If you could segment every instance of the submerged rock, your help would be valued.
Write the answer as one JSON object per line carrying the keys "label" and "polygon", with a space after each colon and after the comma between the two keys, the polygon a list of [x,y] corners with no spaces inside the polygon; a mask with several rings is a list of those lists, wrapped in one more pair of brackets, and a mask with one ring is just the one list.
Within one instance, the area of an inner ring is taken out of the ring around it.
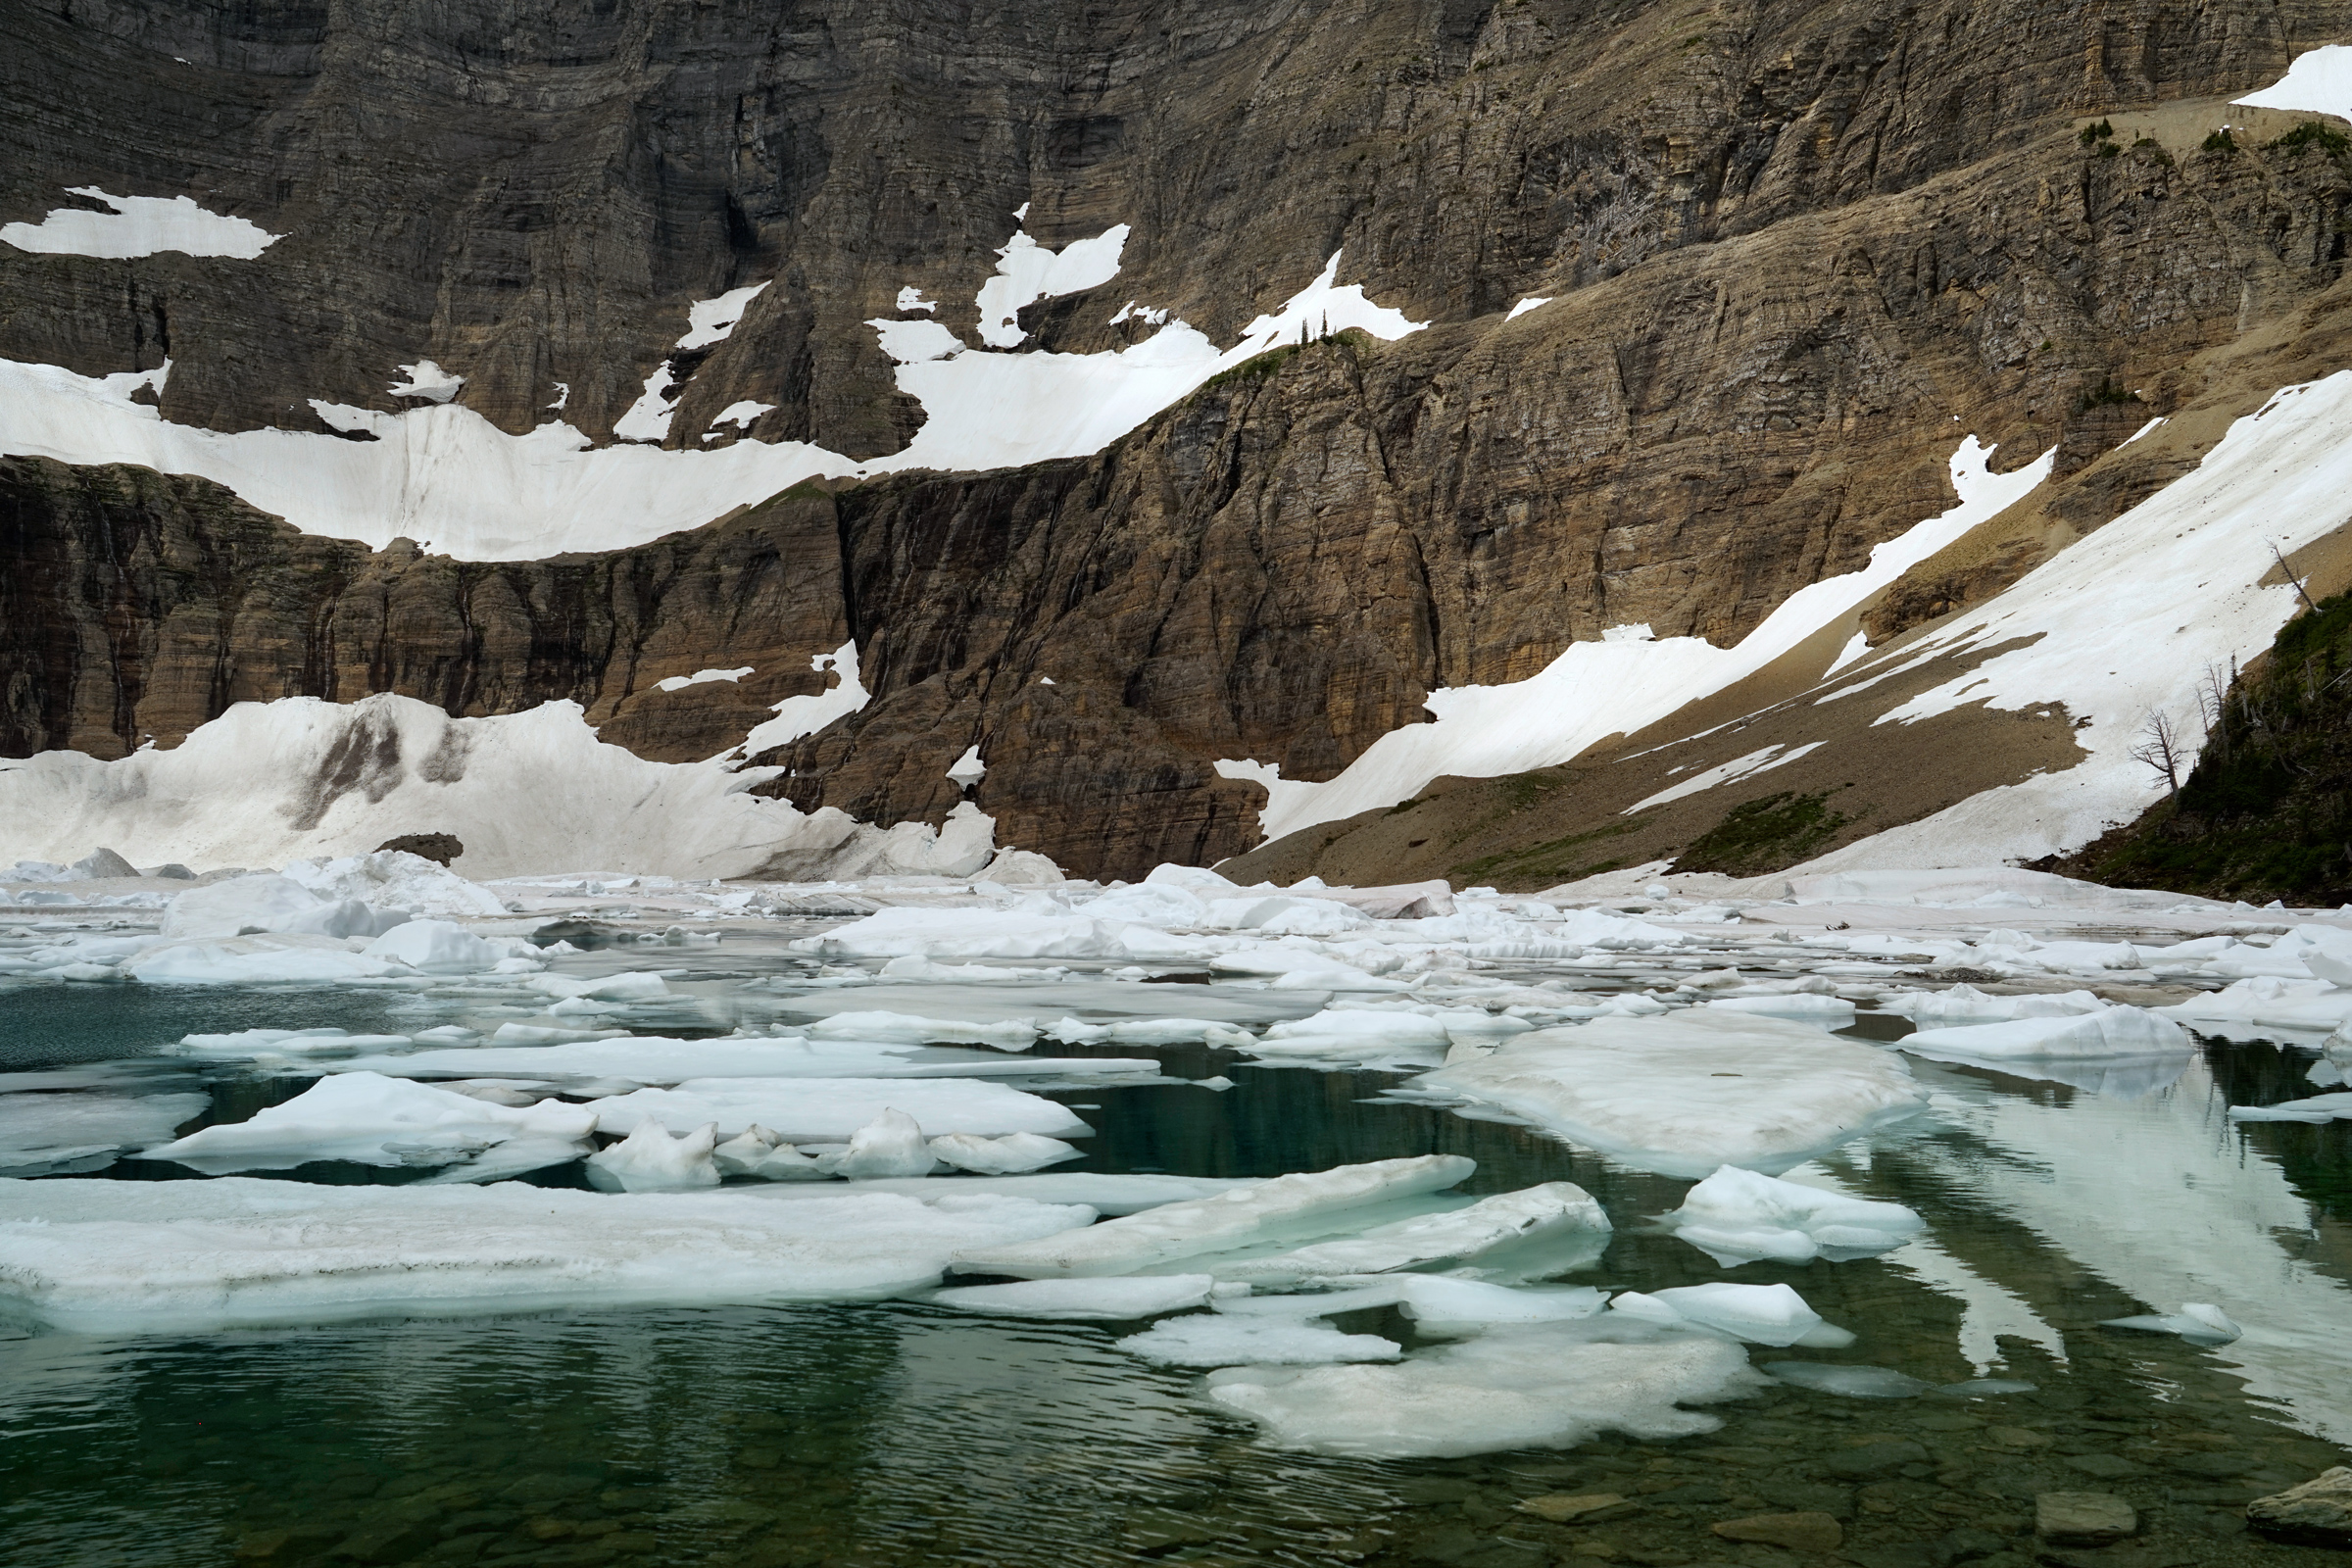
{"label": "submerged rock", "polygon": [[2247,1504],[2246,1520],[2256,1531],[2282,1540],[2332,1546],[2352,1546],[2352,1467],[2337,1466],[2305,1483]]}
{"label": "submerged rock", "polygon": [[2042,1541],[2055,1545],[2101,1544],[2124,1539],[2137,1532],[2138,1520],[2135,1510],[2124,1498],[2108,1493],[2043,1493],[2035,1498],[2035,1533]]}
{"label": "submerged rock", "polygon": [[1843,1543],[1844,1531],[1837,1519],[1824,1512],[1795,1512],[1755,1516],[1721,1522],[1712,1526],[1713,1533],[1730,1541],[1761,1543],[1802,1552],[1826,1552],[1838,1549]]}

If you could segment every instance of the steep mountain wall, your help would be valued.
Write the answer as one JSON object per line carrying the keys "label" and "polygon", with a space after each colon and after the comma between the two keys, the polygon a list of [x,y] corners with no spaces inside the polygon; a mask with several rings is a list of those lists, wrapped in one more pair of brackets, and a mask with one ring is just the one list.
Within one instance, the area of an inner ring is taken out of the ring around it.
{"label": "steep mountain wall", "polygon": [[[12,459],[2,474],[4,752],[167,744],[241,697],[404,692],[471,714],[576,697],[612,740],[665,760],[722,752],[781,698],[820,689],[811,659],[855,638],[872,699],[859,713],[764,759],[791,769],[770,790],[875,821],[937,820],[959,797],[945,768],[978,744],[1001,838],[1103,875],[1250,849],[1261,787],[1216,776],[1219,758],[1279,763],[1287,779],[1329,779],[1442,687],[1521,679],[1612,625],[1736,641],[1789,596],[1952,503],[1944,464],[1963,433],[1999,443],[2001,468],[2059,447],[2054,531],[1995,561],[1953,561],[1876,612],[1882,640],[1975,600],[2182,469],[2093,463],[2145,417],[2214,393],[2202,356],[2296,321],[2341,275],[2348,160],[2325,142],[2265,146],[2292,118],[2209,150],[2227,96],[2275,80],[2294,53],[2352,27],[2352,4],[2053,7],[1395,3],[1022,8],[348,3],[286,12],[77,3],[9,8],[17,48],[0,56],[23,156],[0,164],[0,219],[34,220],[75,186],[198,199],[285,235],[256,261],[0,254],[0,355],[107,374],[172,361],[164,416],[212,426],[319,429],[311,397],[390,410],[397,366],[428,357],[467,378],[456,397],[510,431],[529,430],[565,385],[564,416],[601,440],[686,325],[688,303],[772,277],[730,338],[696,357],[667,442],[697,447],[728,403],[772,403],[744,438],[819,440],[857,457],[896,450],[921,418],[868,326],[913,284],[963,338],[1014,208],[1047,245],[1133,225],[1116,278],[1022,314],[1035,341],[1073,353],[1118,346],[1144,330],[1109,318],[1129,298],[1173,311],[1223,343],[1344,248],[1343,279],[1433,325],[1392,344],[1351,334],[1264,356],[1094,456],[978,476],[913,474],[790,499],[629,552],[489,566],[299,536],[200,481]],[[659,693],[659,678],[748,663],[754,676]],[[2137,390],[2136,405],[2084,401],[2101,384]]]}

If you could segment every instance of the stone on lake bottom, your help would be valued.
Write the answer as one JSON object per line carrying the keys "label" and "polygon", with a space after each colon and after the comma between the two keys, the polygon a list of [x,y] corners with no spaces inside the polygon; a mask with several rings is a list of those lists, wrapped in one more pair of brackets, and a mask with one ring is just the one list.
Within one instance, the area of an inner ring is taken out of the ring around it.
{"label": "stone on lake bottom", "polygon": [[1716,1523],[1712,1533],[1731,1541],[1762,1543],[1803,1552],[1826,1552],[1838,1549],[1843,1543],[1843,1530],[1836,1518],[1820,1511],[1762,1515]]}
{"label": "stone on lake bottom", "polygon": [[1554,1522],[1563,1522],[1625,1502],[1623,1495],[1606,1493],[1587,1494],[1552,1494],[1524,1499],[1517,1506],[1521,1510]]}
{"label": "stone on lake bottom", "polygon": [[2109,1493],[2042,1493],[2035,1498],[2035,1531],[2038,1538],[2055,1544],[2095,1544],[2121,1540],[2134,1534],[2138,1522],[2136,1512],[2125,1499]]}
{"label": "stone on lake bottom", "polygon": [[2330,1468],[2314,1479],[2280,1493],[2256,1499],[2247,1505],[2246,1518],[2252,1527],[2266,1535],[2308,1544],[2339,1546],[2352,1545],[2352,1466]]}

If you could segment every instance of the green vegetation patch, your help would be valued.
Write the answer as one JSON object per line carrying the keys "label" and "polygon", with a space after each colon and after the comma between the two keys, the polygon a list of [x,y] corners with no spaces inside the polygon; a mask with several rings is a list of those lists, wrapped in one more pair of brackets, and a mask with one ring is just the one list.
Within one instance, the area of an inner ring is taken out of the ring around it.
{"label": "green vegetation patch", "polygon": [[1548,885],[1615,868],[1622,863],[1621,858],[1587,863],[1573,852],[1637,830],[1647,825],[1646,817],[1608,822],[1600,827],[1517,850],[1502,852],[1451,866],[1448,877],[1466,884]]}
{"label": "green vegetation patch", "polygon": [[2268,150],[2293,151],[2306,147],[2316,147],[2332,157],[2341,157],[2352,152],[2352,138],[2320,121],[2305,121],[2288,132],[2268,144]]}
{"label": "green vegetation patch", "polygon": [[1734,807],[1717,825],[1700,836],[1675,860],[1676,871],[1714,871],[1740,876],[1759,875],[1790,866],[1814,854],[1853,818],[1829,807],[1830,791],[1803,795],[1786,791]]}

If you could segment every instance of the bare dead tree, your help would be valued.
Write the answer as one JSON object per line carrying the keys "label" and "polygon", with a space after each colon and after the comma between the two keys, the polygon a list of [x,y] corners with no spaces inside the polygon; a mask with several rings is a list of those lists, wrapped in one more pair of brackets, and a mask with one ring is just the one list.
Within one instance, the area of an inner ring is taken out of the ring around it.
{"label": "bare dead tree", "polygon": [[2276,542],[2265,540],[2272,550],[2279,571],[2295,589],[2307,611],[2316,614],[2318,608],[2306,590],[2303,581],[2295,575]]}
{"label": "bare dead tree", "polygon": [[2139,740],[2131,753],[2132,759],[2151,767],[2166,781],[2169,801],[2177,801],[2181,768],[2192,760],[2185,745],[2169,715],[2162,709],[2149,711],[2139,733]]}

